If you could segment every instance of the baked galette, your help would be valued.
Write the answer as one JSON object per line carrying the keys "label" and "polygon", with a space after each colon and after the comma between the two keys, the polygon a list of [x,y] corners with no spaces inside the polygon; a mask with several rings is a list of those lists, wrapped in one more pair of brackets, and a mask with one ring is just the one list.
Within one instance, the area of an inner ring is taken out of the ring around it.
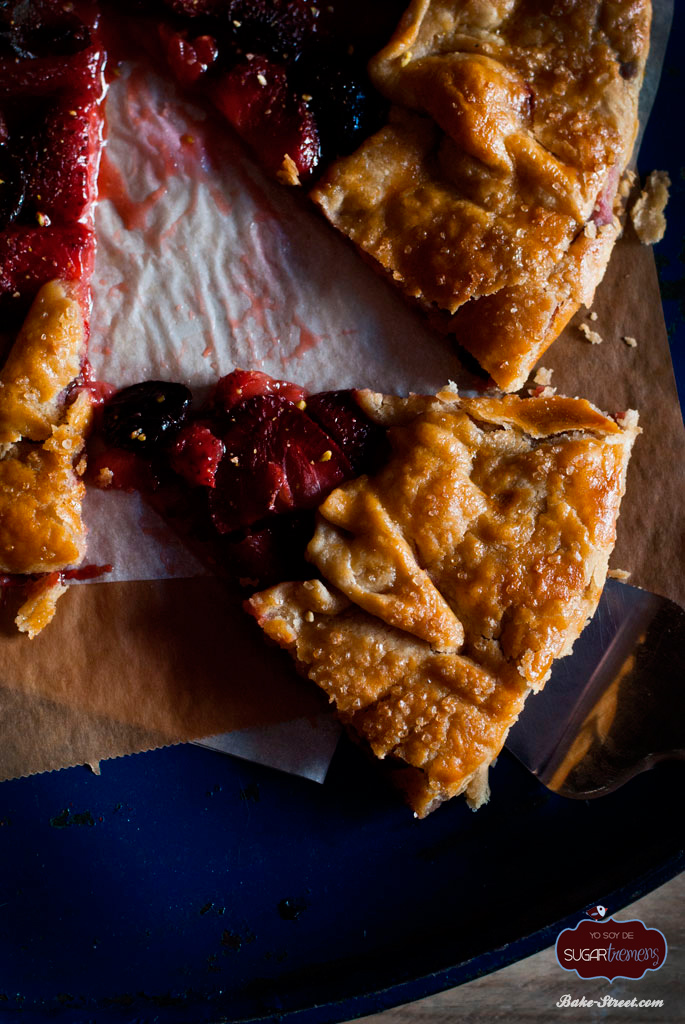
{"label": "baked galette", "polygon": [[334,489],[319,507],[317,526],[305,553],[316,574],[309,579],[283,583],[256,594],[245,604],[267,635],[291,653],[299,670],[325,691],[343,722],[381,758],[390,758],[398,767],[394,774],[416,814],[423,817],[446,799],[464,792],[474,809],[488,798],[487,773],[529,693],[544,686],[554,660],[567,654],[596,608],[606,576],[631,448],[638,430],[635,412],[611,420],[584,400],[560,397],[462,398],[449,389],[433,397],[395,398],[359,391],[356,398],[367,417],[387,429],[392,451],[380,470],[349,481]]}
{"label": "baked galette", "polygon": [[[165,0],[161,5],[135,4],[154,24],[154,34],[182,87],[203,90],[279,180],[292,184],[319,179],[312,195],[330,219],[429,311],[438,312],[504,390],[515,389],[581,301],[589,302],[619,229],[614,209],[619,180],[629,158],[636,129],[636,106],[649,36],[649,0],[586,0],[548,5],[529,0],[413,0],[392,39],[371,61],[371,94],[363,60],[387,38],[398,14],[396,0],[381,0],[368,12],[359,0],[318,8],[301,0]],[[105,50],[98,31],[98,3],[11,0],[0,7],[0,353],[6,361],[0,380],[1,457],[0,571],[12,577],[43,575],[37,590],[55,596],[65,583],[58,574],[83,558],[85,531],[80,514],[83,435],[89,420],[86,347],[95,238],[92,218],[102,131]],[[247,477],[234,462],[223,461],[209,505],[214,526],[234,539],[237,510],[288,507],[305,496],[309,513],[320,496],[358,469],[336,440],[340,420],[354,434],[348,400],[277,413],[279,394],[269,399],[279,430],[271,428],[268,414],[251,423],[272,455],[266,472]],[[176,459],[192,477],[194,455],[207,439],[198,427]],[[300,433],[303,449],[316,449],[314,462],[296,458],[280,436],[286,428]],[[430,589],[423,589],[426,616],[448,614]],[[21,621],[32,634],[47,617],[26,613]],[[254,554],[262,542],[252,534],[237,546]],[[131,433],[135,448],[145,435]]]}
{"label": "baked galette", "polygon": [[327,217],[410,297],[436,316],[436,322],[454,334],[505,392],[521,388],[534,364],[581,304],[590,305],[619,231],[619,182],[631,156],[638,125],[638,99],[649,43],[651,0],[582,0],[546,4],[536,0],[413,0],[388,45],[370,62],[372,84],[393,104],[388,123],[350,155],[334,162],[311,193]]}

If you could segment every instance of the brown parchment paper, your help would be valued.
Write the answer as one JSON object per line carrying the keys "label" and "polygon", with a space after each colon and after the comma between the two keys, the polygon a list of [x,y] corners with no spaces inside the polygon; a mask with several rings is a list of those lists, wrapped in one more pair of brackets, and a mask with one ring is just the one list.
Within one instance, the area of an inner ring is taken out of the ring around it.
{"label": "brown parchment paper", "polygon": [[[152,376],[188,380],[198,392],[238,364],[256,367],[314,388],[364,386],[395,392],[438,390],[450,378],[466,389],[475,383],[449,340],[442,338],[304,204],[265,180],[220,123],[134,72],[122,74],[108,110],[110,161],[123,172],[134,202],[122,211],[104,199],[100,204],[91,356],[100,375],[119,385]],[[135,497],[94,494],[91,498],[89,561],[116,561],[117,580],[72,587],[60,601],[55,621],[33,642],[15,631],[10,604],[0,616],[0,779],[83,763],[219,733],[319,714],[324,704],[317,690],[297,677],[287,656],[266,646],[255,624],[241,611],[240,597],[209,576]],[[595,322],[583,310],[542,358],[559,392],[587,397],[609,413],[637,407],[643,429],[632,458],[612,566],[632,571],[631,583],[685,603],[683,571],[683,459],[685,443],[652,253],[628,231],[618,244],[594,304]],[[221,136],[223,175],[209,174],[209,139]],[[589,345],[577,327],[585,321],[605,339],[601,345]],[[212,258],[201,264],[192,245],[198,237]],[[191,132],[199,157],[194,161],[185,141]],[[626,346],[623,336],[637,338],[637,349]]]}
{"label": "brown parchment paper", "polygon": [[[581,310],[557,342],[542,356],[541,365],[553,369],[552,383],[562,393],[586,397],[610,414],[630,408],[639,410],[642,433],[636,441],[628,471],[627,492],[621,507],[616,546],[610,566],[631,571],[630,584],[647,589],[685,605],[685,576],[683,558],[685,491],[685,435],[663,316],[655,264],[651,248],[641,245],[629,225],[611,259],[605,278],[596,293],[593,309],[598,319],[591,322],[587,311]],[[584,322],[604,339],[598,346],[588,343],[577,327]],[[626,336],[635,338],[638,347],[632,349],[623,340]]]}
{"label": "brown parchment paper", "polygon": [[5,778],[92,761],[251,726],[286,721],[299,716],[318,716],[326,705],[317,692],[287,669],[281,651],[266,647],[258,629],[241,610],[240,598],[211,576],[196,579],[100,584],[70,588],[61,600],[56,620],[31,643],[13,627],[11,605],[6,606],[0,626],[0,654],[3,682],[0,688],[0,773]]}

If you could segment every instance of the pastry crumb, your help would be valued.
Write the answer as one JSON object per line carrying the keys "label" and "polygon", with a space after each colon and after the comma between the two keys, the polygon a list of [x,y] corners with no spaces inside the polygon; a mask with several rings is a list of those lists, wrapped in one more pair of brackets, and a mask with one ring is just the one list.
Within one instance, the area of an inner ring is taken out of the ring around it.
{"label": "pastry crumb", "polygon": [[597,228],[596,222],[592,221],[588,221],[585,225],[584,229],[584,233],[586,237],[592,239],[596,238],[598,233]]}
{"label": "pastry crumb", "polygon": [[603,340],[602,336],[584,323],[579,325],[579,329],[587,341],[594,345],[602,344]]}
{"label": "pastry crumb", "polygon": [[643,244],[652,245],[658,242],[663,238],[666,228],[666,222],[664,211],[668,201],[671,182],[668,172],[660,171],[653,171],[646,180],[645,185],[630,211],[631,218],[638,237]]}
{"label": "pastry crumb", "polygon": [[102,467],[98,473],[95,481],[98,487],[105,489],[111,486],[114,476],[112,470],[108,467]]}
{"label": "pastry crumb", "polygon": [[276,175],[277,179],[284,185],[299,186],[301,183],[297,167],[293,159],[286,153],[284,156],[282,164]]}
{"label": "pastry crumb", "polygon": [[29,595],[19,609],[15,619],[15,623],[19,631],[26,633],[31,640],[51,621],[55,614],[57,600],[67,591],[68,586],[64,584],[57,573],[52,573],[39,579],[30,589]]}
{"label": "pastry crumb", "polygon": [[553,372],[551,368],[539,367],[536,372],[533,379],[536,384],[541,385],[550,385]]}
{"label": "pastry crumb", "polygon": [[609,578],[615,579],[624,582],[628,580],[631,576],[631,572],[626,570],[620,569],[610,569],[607,574]]}
{"label": "pastry crumb", "polygon": [[623,340],[626,345],[633,348],[636,348],[638,344],[637,340],[631,336],[623,336],[622,340]]}
{"label": "pastry crumb", "polygon": [[595,323],[598,319],[598,315],[595,311],[591,311],[589,315],[589,319]]}

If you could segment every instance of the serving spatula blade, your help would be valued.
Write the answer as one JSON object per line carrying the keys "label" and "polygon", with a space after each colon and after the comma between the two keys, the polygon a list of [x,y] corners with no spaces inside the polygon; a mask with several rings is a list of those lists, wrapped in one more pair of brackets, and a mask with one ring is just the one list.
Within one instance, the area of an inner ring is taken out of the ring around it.
{"label": "serving spatula blade", "polygon": [[530,696],[517,723],[510,731],[506,746],[545,786],[566,797],[586,799],[608,793],[665,757],[685,757],[685,611],[672,601],[609,578],[596,613],[574,646],[573,654],[557,661],[542,693]]}

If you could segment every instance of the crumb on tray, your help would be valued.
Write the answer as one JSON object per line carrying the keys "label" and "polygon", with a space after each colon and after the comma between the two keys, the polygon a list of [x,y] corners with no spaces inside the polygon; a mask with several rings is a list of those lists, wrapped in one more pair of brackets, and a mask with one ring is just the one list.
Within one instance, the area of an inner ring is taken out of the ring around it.
{"label": "crumb on tray", "polygon": [[594,345],[600,344],[604,341],[602,337],[597,331],[592,330],[587,324],[583,323],[579,325],[579,329],[587,341]]}
{"label": "crumb on tray", "polygon": [[621,569],[610,569],[607,574],[609,578],[615,579],[620,581],[625,582],[630,578],[631,572]]}
{"label": "crumb on tray", "polygon": [[651,245],[661,240],[665,234],[666,224],[664,212],[669,196],[669,190],[671,183],[668,173],[663,171],[653,171],[648,177],[642,191],[630,210],[630,215],[638,237],[643,244]]}
{"label": "crumb on tray", "polygon": [[536,372],[533,379],[536,384],[541,385],[550,385],[553,372],[552,369],[544,367],[539,367]]}
{"label": "crumb on tray", "polygon": [[287,152],[284,156],[282,164],[276,175],[277,178],[282,184],[290,186],[299,186],[301,183],[297,166],[291,156]]}
{"label": "crumb on tray", "polygon": [[626,345],[633,348],[636,348],[638,344],[637,340],[631,336],[623,336],[622,340],[623,340]]}

